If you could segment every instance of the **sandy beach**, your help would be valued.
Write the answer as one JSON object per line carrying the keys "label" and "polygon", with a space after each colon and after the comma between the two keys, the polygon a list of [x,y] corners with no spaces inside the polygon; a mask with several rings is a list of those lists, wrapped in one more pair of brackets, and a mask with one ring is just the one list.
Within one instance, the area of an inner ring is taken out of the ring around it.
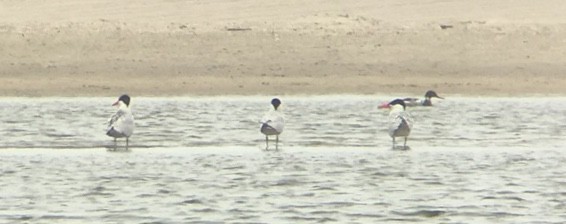
{"label": "sandy beach", "polygon": [[230,95],[356,94],[403,93],[421,95],[428,89],[434,89],[443,95],[492,95],[499,96],[566,95],[566,60],[566,4],[558,0],[530,1],[526,0],[468,1],[415,0],[303,1],[276,0],[267,2],[258,0],[179,1],[171,0],[130,1],[90,0],[79,1],[57,0],[47,1],[30,0],[26,1],[1,1],[0,6],[0,86],[0,96],[114,96],[125,92],[138,96]]}

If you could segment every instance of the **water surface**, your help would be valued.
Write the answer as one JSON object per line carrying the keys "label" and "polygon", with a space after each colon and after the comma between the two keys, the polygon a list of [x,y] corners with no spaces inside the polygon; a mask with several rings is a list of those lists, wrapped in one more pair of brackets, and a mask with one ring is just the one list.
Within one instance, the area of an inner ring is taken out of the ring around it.
{"label": "water surface", "polygon": [[412,149],[407,151],[391,150],[391,141],[387,134],[386,111],[377,110],[377,105],[391,97],[348,96],[283,98],[283,109],[287,122],[280,151],[265,151],[257,121],[268,108],[270,99],[256,97],[167,98],[133,98],[133,109],[137,125],[130,151],[109,152],[106,147],[112,145],[112,139],[104,135],[105,122],[115,109],[110,106],[115,98],[4,98],[0,104],[1,133],[0,147],[0,223],[7,223],[271,223],[562,223],[566,221],[566,154],[563,149],[566,119],[566,98],[453,98],[442,101],[432,108],[409,108],[416,121],[409,143]]}

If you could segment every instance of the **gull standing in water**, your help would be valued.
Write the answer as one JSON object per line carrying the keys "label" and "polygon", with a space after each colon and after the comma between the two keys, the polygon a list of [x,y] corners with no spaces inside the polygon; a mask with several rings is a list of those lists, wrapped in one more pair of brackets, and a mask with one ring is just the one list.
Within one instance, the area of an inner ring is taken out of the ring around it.
{"label": "gull standing in water", "polygon": [[276,151],[278,148],[279,135],[282,133],[284,126],[284,119],[282,115],[278,110],[279,106],[281,105],[281,101],[277,98],[273,98],[271,102],[273,109],[264,115],[260,122],[261,123],[260,132],[265,135],[266,146],[266,150],[268,150],[269,136],[274,135],[276,136]]}
{"label": "gull standing in water", "polygon": [[400,99],[395,99],[388,104],[390,112],[388,119],[389,130],[389,134],[392,138],[393,148],[394,150],[396,146],[396,137],[404,137],[403,149],[408,149],[406,144],[407,140],[412,128],[413,124],[412,120],[409,114],[405,111],[406,107],[404,100]]}
{"label": "gull standing in water", "polygon": [[133,116],[129,107],[130,103],[130,97],[127,95],[123,95],[112,105],[118,107],[118,109],[114,115],[109,119],[108,126],[106,134],[109,136],[114,138],[114,149],[117,150],[117,138],[126,138],[126,150],[128,150],[129,142],[129,137],[133,134],[134,126],[134,120]]}

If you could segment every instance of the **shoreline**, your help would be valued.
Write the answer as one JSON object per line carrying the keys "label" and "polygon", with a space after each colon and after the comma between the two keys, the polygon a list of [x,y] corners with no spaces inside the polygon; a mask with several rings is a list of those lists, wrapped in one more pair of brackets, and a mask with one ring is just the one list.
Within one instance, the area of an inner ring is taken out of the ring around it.
{"label": "shoreline", "polygon": [[428,90],[434,90],[444,96],[448,95],[461,96],[527,97],[534,96],[566,96],[565,80],[548,81],[556,78],[548,77],[525,78],[529,81],[518,81],[514,78],[479,79],[475,77],[461,77],[446,79],[435,76],[407,77],[408,76],[391,77],[356,76],[344,77],[329,76],[319,77],[241,77],[228,78],[199,76],[195,78],[191,77],[157,78],[128,76],[120,78],[110,76],[96,80],[90,80],[85,77],[75,79],[53,75],[21,79],[0,77],[0,97],[7,97],[112,97],[125,93],[135,96],[156,97],[179,96],[217,96],[234,95],[239,96],[272,95],[286,96],[303,95],[388,95],[414,96],[418,97]]}

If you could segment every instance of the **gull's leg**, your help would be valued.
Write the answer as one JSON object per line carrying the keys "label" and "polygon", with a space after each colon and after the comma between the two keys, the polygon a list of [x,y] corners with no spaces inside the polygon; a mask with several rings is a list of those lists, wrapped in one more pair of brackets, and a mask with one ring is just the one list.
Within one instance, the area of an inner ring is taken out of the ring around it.
{"label": "gull's leg", "polygon": [[267,134],[265,138],[266,146],[265,150],[266,150],[270,149],[268,148],[268,144],[269,138],[268,140],[268,136]]}
{"label": "gull's leg", "polygon": [[276,150],[278,150],[278,135],[276,135]]}
{"label": "gull's leg", "polygon": [[126,137],[126,152],[128,150],[129,144],[129,137]]}
{"label": "gull's leg", "polygon": [[117,138],[114,138],[114,151],[118,150],[117,149]]}
{"label": "gull's leg", "polygon": [[407,141],[407,137],[404,137],[404,144],[403,149],[405,149],[406,151],[407,147],[406,145]]}
{"label": "gull's leg", "polygon": [[395,137],[392,137],[392,149],[395,149],[396,144]]}

